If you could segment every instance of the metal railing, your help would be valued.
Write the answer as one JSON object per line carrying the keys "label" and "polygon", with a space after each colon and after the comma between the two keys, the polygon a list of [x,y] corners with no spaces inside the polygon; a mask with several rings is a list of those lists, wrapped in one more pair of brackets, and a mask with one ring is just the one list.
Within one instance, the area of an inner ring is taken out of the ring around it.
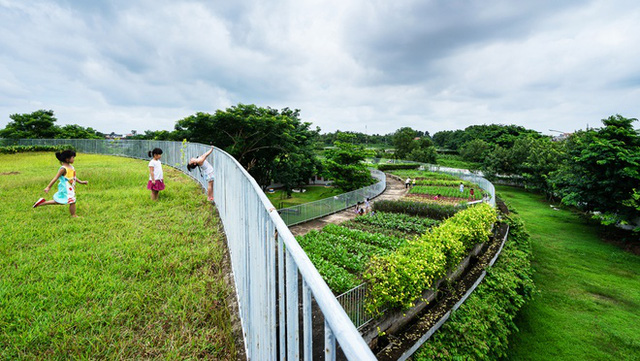
{"label": "metal railing", "polygon": [[[324,318],[324,347],[322,352],[325,360],[335,360],[338,343],[348,360],[376,360],[374,355],[305,253],[296,241],[287,226],[256,182],[232,156],[216,148],[212,155],[215,176],[214,195],[226,236],[231,259],[247,356],[251,360],[298,360],[302,356],[307,361],[321,356],[313,354],[312,299],[314,299]],[[33,139],[35,140],[2,141],[6,145],[50,145],[71,144],[80,152],[105,154],[147,159],[147,152],[156,147],[163,149],[162,162],[178,169],[194,178],[204,187],[206,183],[204,176],[196,172],[186,172],[186,161],[207,151],[210,147],[200,144],[160,141]],[[302,306],[300,321],[300,298]]]}
{"label": "metal railing", "polygon": [[[374,317],[365,310],[365,300],[367,297],[367,283],[363,283],[337,296],[338,302],[342,305],[345,310],[358,330],[372,321]],[[412,163],[421,165],[419,169],[448,174],[476,184],[486,192],[491,197],[486,201],[495,208],[495,188],[493,184],[482,176],[473,173],[468,170],[445,167],[431,164],[415,162],[416,161],[391,160],[391,163]],[[481,200],[468,203],[471,204],[482,202]]]}
{"label": "metal railing", "polygon": [[433,172],[437,172],[451,175],[466,181],[477,184],[481,188],[490,196],[488,203],[495,208],[495,187],[491,182],[482,176],[480,172],[477,174],[466,169],[462,169],[447,167],[426,163],[422,163],[414,161],[375,158],[368,160],[375,164],[383,161],[391,163],[407,163],[420,164],[419,169]]}
{"label": "metal railing", "polygon": [[363,202],[367,198],[371,199],[381,194],[386,188],[386,175],[382,172],[378,170],[371,170],[371,176],[377,180],[375,184],[349,192],[312,202],[302,204],[296,206],[279,209],[278,212],[286,224],[290,226],[325,216],[348,208],[354,206],[359,202]]}

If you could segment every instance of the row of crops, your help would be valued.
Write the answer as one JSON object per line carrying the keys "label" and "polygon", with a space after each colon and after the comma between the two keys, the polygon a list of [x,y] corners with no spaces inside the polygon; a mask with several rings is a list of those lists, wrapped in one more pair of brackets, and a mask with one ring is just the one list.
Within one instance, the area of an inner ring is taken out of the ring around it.
{"label": "row of crops", "polygon": [[[403,179],[409,178],[415,181],[415,186],[411,187],[408,194],[403,198],[412,202],[445,203],[460,204],[469,201],[475,201],[483,199],[482,189],[476,184],[467,181],[463,181],[454,176],[446,174],[415,170],[396,170],[389,172]],[[462,184],[462,192],[460,187]]]}
{"label": "row of crops", "polygon": [[[399,200],[376,201],[373,205],[374,211],[338,225],[328,225],[319,231],[315,230],[296,238],[331,289],[337,296],[365,282],[370,284],[367,308],[372,314],[386,308],[408,308],[422,292],[430,287],[432,282],[442,276],[462,259],[472,247],[485,241],[495,220],[495,211],[487,204],[469,206],[468,201],[483,198],[477,185],[462,181],[450,175],[414,170],[392,170],[395,175],[416,179],[416,184]],[[472,196],[469,192],[472,187],[479,190]],[[464,191],[460,192],[460,182],[464,187]],[[439,196],[436,201],[431,196]]]}
{"label": "row of crops", "polygon": [[334,293],[342,293],[362,283],[362,276],[372,256],[383,256],[396,250],[410,239],[427,232],[430,228],[438,223],[436,220],[403,214],[378,212],[358,217],[341,225],[328,225],[320,231],[313,230],[303,236],[297,237],[298,241]]}

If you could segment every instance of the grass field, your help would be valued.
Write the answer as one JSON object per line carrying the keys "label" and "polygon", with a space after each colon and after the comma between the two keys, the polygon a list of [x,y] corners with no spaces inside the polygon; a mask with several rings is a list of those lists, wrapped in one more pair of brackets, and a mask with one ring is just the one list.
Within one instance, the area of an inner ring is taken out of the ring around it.
{"label": "grass field", "polygon": [[293,206],[335,196],[344,193],[337,188],[320,186],[305,186],[306,192],[302,193],[292,193],[292,198],[286,198],[286,194],[281,190],[276,190],[275,193],[265,193],[274,206],[279,209]]}
{"label": "grass field", "polygon": [[147,162],[124,158],[79,154],[74,165],[80,179],[90,181],[88,186],[77,186],[77,205],[79,218],[70,219],[68,206],[49,206],[31,209],[33,202],[42,195],[50,200],[57,186],[46,196],[42,190],[55,174],[59,164],[52,153],[27,153],[14,155],[0,155],[0,314],[0,359],[75,359],[79,358],[134,359],[150,358],[171,359],[199,358],[232,359],[237,355],[227,300],[232,291],[224,280],[225,273],[221,266],[225,249],[219,223],[199,186],[187,177],[168,167],[164,167],[166,187],[157,203],[151,201],[146,186],[148,177]]}
{"label": "grass field", "polygon": [[554,210],[541,197],[516,188],[506,187],[497,187],[501,196],[518,211],[531,235],[534,259],[534,281],[540,292],[530,303],[523,308],[517,322],[520,332],[514,336],[507,359],[516,360],[639,360],[640,354],[640,258],[602,241],[597,237],[597,227],[588,224],[577,215],[567,210]]}

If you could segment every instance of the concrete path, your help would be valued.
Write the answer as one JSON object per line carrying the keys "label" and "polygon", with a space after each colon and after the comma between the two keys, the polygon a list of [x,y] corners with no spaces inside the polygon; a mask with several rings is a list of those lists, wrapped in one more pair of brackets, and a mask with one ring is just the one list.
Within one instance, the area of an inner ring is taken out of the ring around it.
{"label": "concrete path", "polygon": [[[321,229],[328,224],[338,224],[356,217],[353,206],[346,210],[290,227],[290,229],[294,236],[305,234],[314,229],[318,230]],[[404,183],[395,177],[388,174],[386,174],[386,180],[387,188],[382,194],[372,200],[372,204],[379,200],[394,200],[398,199],[406,194]]]}

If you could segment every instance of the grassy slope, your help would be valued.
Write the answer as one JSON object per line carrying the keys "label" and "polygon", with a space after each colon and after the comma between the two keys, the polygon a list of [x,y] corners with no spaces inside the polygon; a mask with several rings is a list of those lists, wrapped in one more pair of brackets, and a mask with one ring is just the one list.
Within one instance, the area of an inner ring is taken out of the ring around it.
{"label": "grassy slope", "polygon": [[[275,193],[266,193],[268,198],[276,208],[285,208],[297,205],[335,196],[343,193],[339,189],[335,188],[320,186],[309,186],[305,187],[307,191],[303,193],[292,193],[292,198],[286,198],[286,194],[281,190],[276,190]],[[280,207],[281,202],[283,206]]]}
{"label": "grassy slope", "polygon": [[[231,291],[224,281],[220,266],[224,252],[222,235],[217,230],[219,224],[198,186],[180,173],[165,166],[166,189],[157,203],[150,201],[146,185],[148,170],[144,161],[113,157],[79,154],[75,164],[80,179],[89,180],[89,186],[77,186],[78,219],[69,218],[68,206],[48,206],[32,210],[31,203],[44,194],[42,190],[54,175],[59,165],[52,153],[0,155],[0,173],[21,172],[13,175],[0,175],[0,336],[0,359],[29,358],[189,358],[193,357],[234,358],[236,353],[226,298]],[[51,199],[54,189],[46,197]]]}
{"label": "grassy slope", "polygon": [[514,336],[508,358],[515,360],[592,360],[611,360],[636,359],[640,353],[640,311],[640,258],[601,241],[597,236],[597,230],[573,213],[566,210],[555,211],[539,196],[512,187],[497,187],[500,194],[518,211],[531,235],[534,258],[534,280],[540,292],[533,301],[523,308],[517,322],[520,332]]}

